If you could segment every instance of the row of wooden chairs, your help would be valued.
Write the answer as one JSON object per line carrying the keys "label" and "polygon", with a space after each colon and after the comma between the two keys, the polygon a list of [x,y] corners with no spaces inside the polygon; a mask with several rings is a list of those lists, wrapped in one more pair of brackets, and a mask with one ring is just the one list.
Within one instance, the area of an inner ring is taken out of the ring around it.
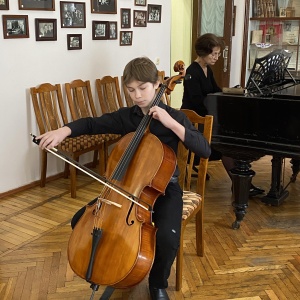
{"label": "row of wooden chairs", "polygon": [[[68,105],[72,119],[70,121],[67,116],[67,110],[64,104],[61,85],[57,84],[53,85],[49,83],[44,83],[37,87],[33,87],[30,89],[32,101],[40,133],[42,134],[48,131],[57,129],[69,122],[85,117],[95,117],[99,114],[97,114],[89,80],[85,81],[79,79],[64,85],[66,93]],[[65,152],[77,161],[82,154],[93,151],[94,152],[93,167],[95,167],[99,155],[99,173],[103,174],[105,170],[108,146],[119,139],[119,135],[111,134],[99,134],[97,135],[84,135],[74,138],[67,138],[58,146],[59,150]],[[98,100],[104,102],[112,102],[118,100],[110,92],[116,88],[116,77],[106,76],[104,82],[97,78],[97,92],[103,91]],[[71,190],[71,197],[76,198],[76,168],[66,163],[64,174],[66,178],[70,172]],[[44,187],[46,182],[47,160],[47,151],[42,151],[42,164],[40,185]],[[109,100],[105,95],[105,93],[109,95]],[[120,97],[120,91],[118,91],[118,97]],[[103,103],[99,106],[104,107]],[[104,113],[110,111],[106,110]]]}

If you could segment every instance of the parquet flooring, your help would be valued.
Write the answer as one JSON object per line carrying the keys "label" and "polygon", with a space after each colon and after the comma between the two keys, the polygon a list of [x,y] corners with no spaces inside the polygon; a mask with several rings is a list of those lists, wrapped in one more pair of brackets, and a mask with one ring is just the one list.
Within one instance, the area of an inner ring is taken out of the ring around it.
{"label": "parquet flooring", "polygon": [[[195,255],[195,242],[194,223],[189,224],[185,233],[185,244],[183,289],[179,292],[175,292],[175,272],[173,268],[169,282],[168,294],[172,300],[190,299],[195,300],[226,300],[230,299],[257,300],[261,299],[282,300],[300,299],[300,175],[296,183],[289,184],[290,195],[280,207],[265,206],[258,198],[250,199],[247,213],[238,230],[231,229],[231,225],[235,218],[231,204],[230,182],[220,162],[209,162],[209,173],[211,178],[207,183],[205,203],[205,256],[201,258]],[[68,264],[67,253],[68,240],[71,232],[70,219],[77,210],[99,194],[100,185],[83,175],[78,175],[78,198],[72,199],[68,191],[69,179],[59,179],[46,184],[45,188],[36,187],[5,198],[0,199],[0,300],[29,300],[90,299],[91,292],[90,285],[73,273]],[[264,157],[252,165],[257,174],[254,178],[254,183],[268,190],[270,185],[270,174],[271,170],[270,157]],[[131,289],[116,290],[110,299],[123,299],[148,300],[147,277],[143,282]],[[286,183],[291,173],[289,160],[287,158],[285,172]],[[99,299],[105,287],[100,287],[93,299]]]}

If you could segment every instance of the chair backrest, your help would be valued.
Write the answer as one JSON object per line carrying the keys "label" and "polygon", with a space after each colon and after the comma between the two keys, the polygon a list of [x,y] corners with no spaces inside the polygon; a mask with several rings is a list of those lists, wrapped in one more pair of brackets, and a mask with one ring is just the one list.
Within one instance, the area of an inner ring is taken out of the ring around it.
{"label": "chair backrest", "polygon": [[119,82],[118,77],[105,76],[101,79],[96,79],[96,87],[99,101],[102,113],[109,113],[115,111],[124,106],[121,98]]}
{"label": "chair backrest", "polygon": [[68,122],[65,106],[64,106],[60,84],[53,85],[49,83],[44,83],[39,86],[30,88],[31,97],[37,121],[40,133],[42,134],[48,131],[57,129],[61,127]]}
{"label": "chair backrest", "polygon": [[165,71],[161,70],[158,70],[158,78],[161,83],[163,83],[165,76]]}
{"label": "chair backrest", "polygon": [[[181,141],[178,146],[177,161],[180,173],[179,179],[179,183],[183,190],[191,190],[191,179],[193,170],[193,166],[195,154],[193,152],[189,153]],[[192,110],[182,109],[182,110],[197,129],[201,131],[203,135],[209,143],[211,142],[213,122],[213,116],[209,115],[202,117]],[[205,186],[207,169],[208,163],[209,158],[200,158],[200,161],[198,169],[196,191],[197,193],[204,197]]]}
{"label": "chair backrest", "polygon": [[86,117],[96,117],[97,114],[92,94],[91,89],[90,82],[89,80],[85,81],[78,79],[69,83],[65,83],[65,88],[68,102],[72,118],[72,120],[75,120]]}
{"label": "chair backrest", "polygon": [[[158,70],[158,78],[161,83],[163,83],[165,79],[165,71],[162,70]],[[170,100],[170,96],[165,92],[162,97],[162,100],[165,104],[170,105],[171,101]]]}

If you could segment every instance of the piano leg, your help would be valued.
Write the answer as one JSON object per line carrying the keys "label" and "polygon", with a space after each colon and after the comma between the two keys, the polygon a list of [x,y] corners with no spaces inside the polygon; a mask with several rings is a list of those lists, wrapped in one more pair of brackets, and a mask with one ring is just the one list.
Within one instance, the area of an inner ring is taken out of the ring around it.
{"label": "piano leg", "polygon": [[283,187],[281,183],[282,171],[283,157],[277,156],[274,155],[271,161],[272,163],[272,175],[271,186],[270,190],[266,196],[262,197],[262,202],[266,203],[266,204],[274,206],[278,206],[288,197],[289,193],[288,191],[283,191]]}
{"label": "piano leg", "polygon": [[251,166],[250,161],[236,160],[236,167],[230,171],[233,185],[233,194],[234,200],[232,204],[234,208],[234,211],[237,219],[233,222],[232,227],[234,229],[240,229],[240,223],[243,219],[246,213],[246,210],[248,206],[249,193],[252,177],[256,174],[252,169],[251,171]]}

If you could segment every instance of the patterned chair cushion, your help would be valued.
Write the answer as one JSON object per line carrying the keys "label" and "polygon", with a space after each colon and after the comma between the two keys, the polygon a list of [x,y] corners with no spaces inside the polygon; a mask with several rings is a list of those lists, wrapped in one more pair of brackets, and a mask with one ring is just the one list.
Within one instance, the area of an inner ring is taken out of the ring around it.
{"label": "patterned chair cushion", "polygon": [[115,134],[99,134],[95,135],[83,135],[73,138],[67,138],[59,145],[59,149],[63,151],[75,153],[74,152],[85,150],[93,146],[95,146],[105,142],[110,141],[119,137],[119,135]]}
{"label": "patterned chair cushion", "polygon": [[184,220],[188,218],[195,209],[197,207],[198,207],[202,200],[202,196],[196,193],[189,191],[183,191],[183,210],[182,219]]}

